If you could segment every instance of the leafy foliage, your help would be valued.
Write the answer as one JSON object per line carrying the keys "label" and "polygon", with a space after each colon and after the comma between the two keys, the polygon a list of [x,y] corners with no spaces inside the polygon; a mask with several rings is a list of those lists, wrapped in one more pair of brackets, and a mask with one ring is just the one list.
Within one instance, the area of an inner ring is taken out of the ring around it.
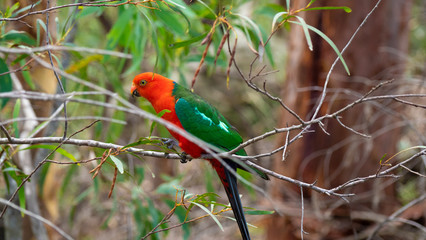
{"label": "leafy foliage", "polygon": [[[106,194],[105,189],[110,186],[113,205],[103,216],[105,220],[103,226],[107,227],[114,215],[118,214],[119,194],[127,195],[127,207],[131,210],[136,228],[136,239],[148,235],[157,227],[161,229],[169,228],[171,224],[163,220],[172,217],[159,210],[164,203],[183,225],[183,238],[188,239],[190,235],[190,210],[196,208],[212,219],[222,229],[218,216],[231,208],[227,205],[216,202],[218,195],[213,193],[197,195],[187,195],[178,189],[182,178],[174,177],[156,187],[156,192],[166,197],[154,197],[146,193],[141,186],[149,185],[148,172],[154,179],[155,175],[144,157],[137,156],[138,164],[131,162],[132,154],[123,154],[126,148],[138,146],[156,151],[177,153],[152,134],[164,135],[164,128],[156,128],[156,124],[140,120],[130,127],[144,129],[136,131],[126,126],[128,117],[106,92],[114,92],[124,99],[128,98],[129,79],[142,69],[180,77],[179,81],[188,86],[190,79],[194,87],[197,76],[203,67],[211,74],[216,70],[227,71],[228,85],[237,44],[262,59],[265,55],[271,66],[276,64],[269,40],[276,31],[289,24],[303,28],[308,46],[312,48],[310,33],[319,34],[336,52],[345,68],[349,71],[339,51],[332,41],[317,29],[307,24],[297,13],[310,10],[342,10],[350,12],[346,7],[312,8],[310,3],[304,8],[292,11],[288,0],[285,7],[265,1],[259,2],[245,0],[235,1],[212,0],[208,2],[198,1],[188,4],[181,0],[168,1],[116,1],[90,2],[72,5],[67,1],[58,1],[58,6],[69,6],[58,9],[55,20],[56,30],[50,29],[50,35],[56,35],[49,40],[50,45],[72,49],[66,52],[52,51],[55,66],[60,70],[84,81],[77,81],[62,74],[59,80],[64,83],[66,93],[76,92],[81,94],[79,101],[67,103],[67,116],[73,119],[70,131],[76,131],[85,127],[91,117],[109,119],[95,125],[84,137],[113,143],[122,142],[125,147],[115,152],[96,149],[78,151],[68,145],[57,149],[55,145],[35,145],[15,151],[22,151],[39,149],[55,150],[58,154],[50,157],[72,165],[66,169],[59,193],[61,205],[65,207],[66,198],[72,198],[67,210],[70,226],[77,217],[80,206],[90,199],[91,204],[97,205]],[[1,6],[1,17],[0,45],[4,48],[27,49],[32,51],[0,55],[0,92],[12,92],[11,71],[18,67],[29,90],[42,91],[38,81],[32,74],[30,66],[35,57],[45,59],[48,55],[44,48],[47,23],[40,17],[35,22],[35,34],[16,30],[13,21],[5,21],[29,13],[32,6],[21,6],[17,3],[11,6]],[[26,176],[14,162],[16,152],[8,146],[2,146],[1,153],[3,158],[1,167],[7,191],[11,192],[13,180],[18,187]],[[7,98],[0,98],[0,109],[3,119],[16,119],[23,114],[21,100],[12,101]],[[75,183],[80,177],[78,173],[87,162],[97,162],[91,185],[84,188]],[[14,121],[9,127],[15,138],[21,135],[22,123]],[[50,168],[46,167],[41,171],[41,184],[45,184]],[[25,195],[23,186],[19,191],[20,207],[25,207]],[[206,185],[209,192],[214,190],[209,171]],[[251,210],[247,214],[271,214],[271,211]],[[140,107],[149,112],[153,112],[152,108],[142,101]],[[248,3],[256,6],[252,12],[246,13],[245,7]],[[151,235],[153,239],[160,239],[168,234],[164,233]],[[48,121],[39,124],[37,130],[44,129]],[[97,157],[86,162],[82,161],[88,155]],[[78,50],[79,46],[96,50],[92,51]],[[122,57],[114,51],[120,52],[132,57]],[[38,1],[32,7],[38,6],[42,1]],[[169,199],[175,194],[175,202]],[[195,72],[192,66],[199,65]],[[94,84],[100,89],[92,89]],[[95,101],[99,105],[89,105]],[[100,171],[102,178],[96,177]]]}

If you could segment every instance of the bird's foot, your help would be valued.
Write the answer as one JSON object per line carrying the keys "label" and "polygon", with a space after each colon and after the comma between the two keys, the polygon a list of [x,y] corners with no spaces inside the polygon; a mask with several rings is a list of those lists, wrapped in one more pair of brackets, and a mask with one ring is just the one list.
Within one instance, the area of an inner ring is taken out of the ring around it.
{"label": "bird's foot", "polygon": [[180,160],[181,164],[182,162],[183,164],[189,162],[187,161],[191,161],[191,159],[188,159],[188,154],[184,152],[180,153],[182,154],[179,154],[181,158]]}
{"label": "bird's foot", "polygon": [[162,138],[161,140],[163,144],[167,146],[168,149],[173,149],[174,147],[178,147],[179,145],[177,140],[170,138]]}

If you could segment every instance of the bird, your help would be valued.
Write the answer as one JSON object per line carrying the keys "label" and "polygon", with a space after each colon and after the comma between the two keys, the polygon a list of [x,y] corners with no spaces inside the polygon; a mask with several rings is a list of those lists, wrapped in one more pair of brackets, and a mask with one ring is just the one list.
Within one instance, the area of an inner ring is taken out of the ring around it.
{"label": "bird", "polygon": [[[148,72],[137,74],[134,78],[131,87],[131,95],[135,97],[142,97],[149,101],[157,113],[163,112],[162,118],[172,123],[183,130],[223,151],[230,151],[237,147],[243,142],[241,136],[237,131],[225,118],[218,110],[201,97],[174,81],[159,74]],[[223,185],[242,236],[242,240],[250,240],[250,236],[239,194],[237,186],[237,180],[235,174],[228,170],[218,159],[205,159],[209,161],[219,177]],[[189,155],[194,158],[199,158],[202,154],[207,153],[203,149],[171,129],[168,129],[171,135],[179,142],[179,146],[184,153]],[[224,163],[235,172],[237,168],[247,171],[256,172],[262,179],[269,180],[269,177],[264,173],[256,169],[241,164],[229,159],[224,159]],[[246,156],[246,152],[243,148],[234,153],[237,155]]]}

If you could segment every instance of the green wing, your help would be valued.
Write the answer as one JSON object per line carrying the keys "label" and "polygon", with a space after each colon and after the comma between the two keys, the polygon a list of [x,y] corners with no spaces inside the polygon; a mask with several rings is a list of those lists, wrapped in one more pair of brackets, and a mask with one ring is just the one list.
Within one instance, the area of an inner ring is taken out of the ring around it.
{"label": "green wing", "polygon": [[[182,125],[185,130],[204,141],[209,143],[225,151],[229,151],[239,146],[242,142],[242,138],[233,126],[231,126],[227,120],[212,106],[199,96],[194,94],[188,90],[176,84],[175,88],[180,88],[174,92],[176,93],[175,97],[177,100],[175,106],[175,112]],[[235,154],[242,155],[247,155],[243,148]]]}
{"label": "green wing", "polygon": [[[229,151],[239,146],[243,142],[242,138],[235,128],[227,121],[219,111],[199,96],[193,93],[187,89],[175,83],[173,94],[176,100],[175,109],[176,114],[184,129],[190,133],[204,141],[209,143],[225,151]],[[250,168],[255,171],[258,175],[264,179],[269,180],[269,177],[264,173],[254,168],[240,165],[238,167],[247,171]],[[240,149],[236,154],[245,156],[247,155],[244,149]]]}

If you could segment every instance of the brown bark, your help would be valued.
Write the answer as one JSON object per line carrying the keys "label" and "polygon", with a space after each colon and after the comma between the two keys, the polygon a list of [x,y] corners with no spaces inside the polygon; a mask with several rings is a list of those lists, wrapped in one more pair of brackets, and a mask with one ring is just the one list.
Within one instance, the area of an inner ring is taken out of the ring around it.
{"label": "brown bark", "polygon": [[[316,125],[311,128],[312,132],[307,133],[293,144],[289,146],[289,155],[286,161],[282,163],[281,158],[274,160],[274,170],[287,176],[308,182],[317,181],[317,185],[327,188],[334,187],[358,176],[366,176],[377,172],[379,161],[383,155],[396,153],[396,144],[399,138],[401,129],[393,125],[402,119],[397,113],[399,109],[391,102],[383,101],[378,104],[365,104],[357,106],[342,115],[342,122],[358,131],[373,136],[366,139],[345,129],[335,120],[324,121],[325,128],[330,135],[326,134]],[[360,97],[381,81],[393,79],[400,81],[398,77],[404,72],[404,58],[394,52],[406,54],[408,49],[409,20],[412,1],[383,1],[370,17],[343,55],[351,71],[351,76],[347,76],[340,62],[331,76],[326,101],[318,114],[332,113]],[[364,223],[360,223],[351,218],[351,212],[361,209],[389,215],[398,205],[390,180],[378,180],[373,183],[359,185],[346,191],[360,194],[351,199],[351,205],[339,204],[333,210],[331,205],[340,201],[308,191],[304,192],[306,208],[304,227],[310,234],[303,236],[307,239],[334,239],[350,236],[366,227]],[[286,82],[282,92],[282,97],[285,103],[307,121],[312,115],[321,92],[313,88],[323,86],[328,72],[336,55],[330,46],[317,35],[311,32],[314,49],[313,53],[308,50],[302,29],[294,24],[290,32],[289,53]],[[329,1],[316,1],[315,6],[348,6],[353,10],[350,14],[340,11],[316,11],[304,12],[300,14],[308,24],[316,27],[332,39],[339,49],[343,48],[368,13],[373,8],[377,1],[364,0],[360,1]],[[267,229],[267,239],[300,239],[300,216],[287,216],[284,211],[284,216],[272,216]],[[281,181],[272,181],[270,194],[280,203],[278,209],[293,207],[300,210],[300,189],[292,185],[283,186]],[[282,126],[298,123],[296,119],[287,112],[282,112]],[[396,84],[391,87],[382,87],[381,93],[397,93]],[[294,9],[305,6],[309,1],[292,1]]]}

